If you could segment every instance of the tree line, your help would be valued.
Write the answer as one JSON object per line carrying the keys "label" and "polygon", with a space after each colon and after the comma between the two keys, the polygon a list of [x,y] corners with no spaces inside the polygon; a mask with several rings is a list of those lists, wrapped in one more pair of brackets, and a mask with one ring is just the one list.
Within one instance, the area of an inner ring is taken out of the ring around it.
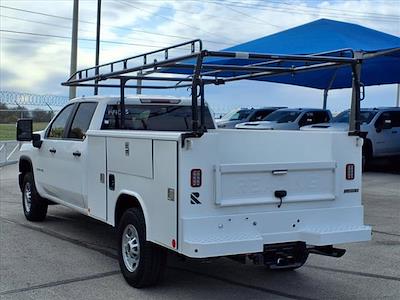
{"label": "tree line", "polygon": [[6,124],[15,123],[18,119],[23,118],[32,118],[34,122],[49,122],[53,118],[54,114],[52,111],[42,110],[44,109],[37,108],[33,110],[30,110],[23,106],[10,107],[3,103],[0,103],[0,123]]}

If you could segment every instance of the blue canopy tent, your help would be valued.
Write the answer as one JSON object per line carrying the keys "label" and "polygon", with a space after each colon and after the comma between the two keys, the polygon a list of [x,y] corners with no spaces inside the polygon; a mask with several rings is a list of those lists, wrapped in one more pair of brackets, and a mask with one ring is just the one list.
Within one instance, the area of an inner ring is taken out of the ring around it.
{"label": "blue canopy tent", "polygon": [[[313,54],[331,52],[337,50],[336,56],[348,56],[349,50],[354,52],[354,57],[362,60],[360,83],[365,86],[400,83],[400,38],[395,36],[354,24],[324,19],[315,21],[277,33],[228,48],[222,51],[291,54]],[[352,86],[351,69],[347,65],[336,68],[326,69],[313,72],[280,75],[254,78],[256,80],[274,82],[309,87],[324,90],[324,107],[326,107],[327,94],[329,89],[348,88]],[[229,64],[234,63],[230,60]]]}

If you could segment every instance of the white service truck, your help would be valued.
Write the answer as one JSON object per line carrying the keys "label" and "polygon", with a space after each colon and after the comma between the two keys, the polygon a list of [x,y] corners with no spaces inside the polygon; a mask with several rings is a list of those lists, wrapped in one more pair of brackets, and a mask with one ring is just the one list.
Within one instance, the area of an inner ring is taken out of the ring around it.
{"label": "white service truck", "polygon": [[[44,221],[49,203],[61,204],[117,228],[119,265],[128,283],[137,288],[157,283],[164,269],[167,250],[191,258],[213,258],[227,256],[245,261],[249,259],[275,269],[294,269],[303,265],[310,253],[339,257],[346,251],[332,246],[338,244],[370,240],[371,228],[364,225],[361,198],[361,152],[363,141],[361,137],[343,132],[233,130],[217,129],[202,95],[200,101],[192,88],[192,100],[176,97],[138,95],[127,97],[121,91],[121,97],[86,97],[74,99],[64,107],[43,131],[32,134],[32,121],[24,119],[17,121],[17,140],[33,142],[22,144],[19,166],[23,208],[26,218],[31,221]],[[80,75],[69,82],[80,83]],[[193,88],[197,89],[198,81],[194,80]]]}

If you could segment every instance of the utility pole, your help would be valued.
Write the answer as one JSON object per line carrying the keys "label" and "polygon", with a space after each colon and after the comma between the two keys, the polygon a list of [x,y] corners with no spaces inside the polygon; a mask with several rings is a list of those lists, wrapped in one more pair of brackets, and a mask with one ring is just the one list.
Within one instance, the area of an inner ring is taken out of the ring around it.
{"label": "utility pole", "polygon": [[[101,10],[101,0],[97,0],[97,20],[96,39],[96,52],[95,65],[97,66],[99,65],[99,61],[100,43],[100,30]],[[98,86],[96,85],[94,88],[94,95],[98,95]],[[95,70],[95,74],[97,75],[99,74],[99,70],[97,67]],[[98,80],[95,80],[95,84],[99,83],[98,82]]]}
{"label": "utility pole", "polygon": [[[70,72],[70,76],[71,76],[76,72],[77,68],[77,57],[78,35],[78,18],[79,4],[79,0],[74,0],[73,7],[73,17],[72,30],[71,51]],[[70,86],[69,89],[69,98],[70,100],[76,97],[76,86]]]}

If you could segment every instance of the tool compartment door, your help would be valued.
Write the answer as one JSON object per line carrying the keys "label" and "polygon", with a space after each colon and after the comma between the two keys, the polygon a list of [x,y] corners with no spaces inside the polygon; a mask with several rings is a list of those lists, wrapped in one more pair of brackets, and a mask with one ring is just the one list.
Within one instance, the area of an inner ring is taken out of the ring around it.
{"label": "tool compartment door", "polygon": [[168,141],[154,140],[154,179],[156,183],[152,188],[157,196],[154,200],[153,198],[151,210],[154,214],[153,223],[149,224],[153,239],[163,244],[169,248],[173,249],[177,247],[177,192],[177,141]]}
{"label": "tool compartment door", "polygon": [[89,215],[95,218],[103,221],[107,221],[107,194],[106,189],[107,185],[106,170],[106,141],[105,137],[97,136],[88,136],[88,152],[92,155],[88,155],[87,176],[88,180],[87,191],[87,206]]}

